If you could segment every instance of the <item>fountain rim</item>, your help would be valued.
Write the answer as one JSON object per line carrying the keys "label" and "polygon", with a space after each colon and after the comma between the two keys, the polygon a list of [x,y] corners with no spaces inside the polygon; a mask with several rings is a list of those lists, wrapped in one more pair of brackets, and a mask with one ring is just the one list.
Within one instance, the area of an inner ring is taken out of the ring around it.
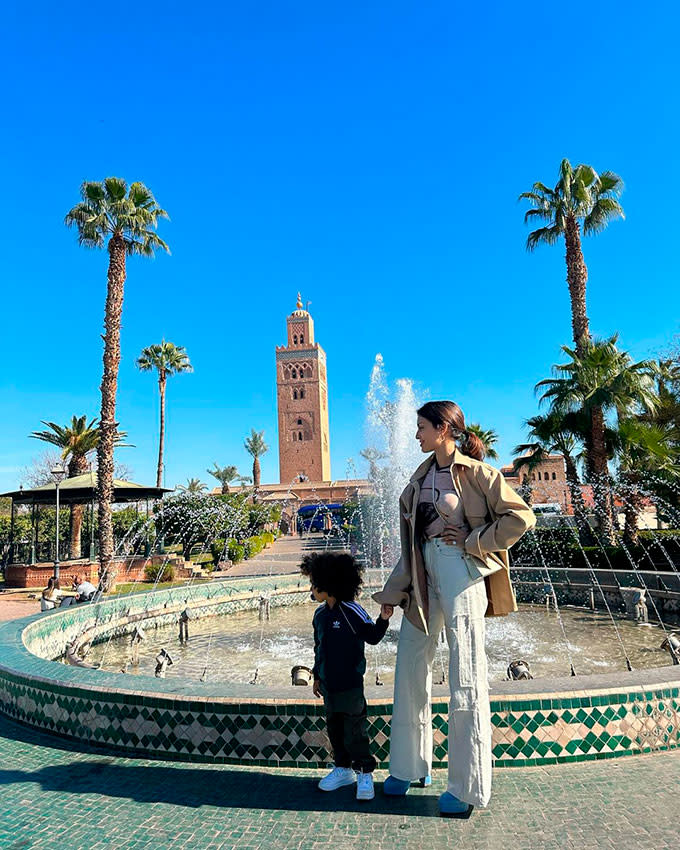
{"label": "fountain rim", "polygon": [[[313,698],[305,699],[296,686],[280,686],[263,694],[263,686],[223,682],[202,682],[192,679],[160,679],[144,674],[132,675],[97,669],[73,667],[39,656],[29,648],[33,632],[42,624],[54,621],[55,629],[59,619],[77,613],[84,622],[95,608],[123,598],[115,597],[82,609],[72,607],[35,614],[0,625],[0,644],[3,648],[0,664],[0,672],[15,676],[30,675],[32,681],[67,689],[100,691],[108,696],[120,693],[158,700],[170,699],[182,703],[208,700],[220,704],[231,705],[244,703],[268,705],[284,703],[315,705],[320,702]],[[658,667],[571,676],[553,676],[524,681],[493,680],[489,683],[491,701],[521,697],[548,700],[552,695],[580,697],[595,696],[613,692],[626,693],[645,688],[664,689],[680,685],[680,666],[665,665]],[[388,690],[366,683],[365,690],[369,704],[383,705],[392,703],[392,687]],[[448,685],[434,685],[432,691],[433,701],[448,701]],[[174,589],[136,593],[136,599],[167,595]],[[298,589],[278,576],[281,592],[294,592]],[[251,596],[242,593],[241,598],[259,598],[262,588],[255,585]],[[256,578],[240,583],[257,584]],[[306,589],[299,594],[306,599]]]}

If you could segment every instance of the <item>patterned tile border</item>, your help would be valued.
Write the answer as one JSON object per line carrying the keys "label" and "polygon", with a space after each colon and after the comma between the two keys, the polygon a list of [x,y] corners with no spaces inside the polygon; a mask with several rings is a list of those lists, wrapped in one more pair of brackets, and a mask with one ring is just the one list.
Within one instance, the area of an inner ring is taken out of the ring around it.
{"label": "patterned tile border", "polygon": [[[0,711],[18,721],[46,731],[114,750],[162,758],[207,762],[306,767],[323,766],[330,760],[322,706],[317,702],[296,698],[299,689],[289,688],[263,699],[257,687],[163,680],[65,666],[50,660],[62,653],[66,642],[76,639],[93,640],[130,631],[139,618],[152,615],[158,623],[175,622],[186,604],[202,615],[219,615],[258,606],[261,594],[271,595],[273,604],[295,604],[308,596],[306,585],[293,577],[216,582],[107,600],[97,605],[68,609],[14,621],[0,626]],[[495,683],[492,697],[493,752],[496,766],[521,766],[606,758],[680,747],[680,667],[650,670],[631,685],[631,674],[587,677],[560,683],[553,692],[526,692],[527,685],[544,689],[550,682],[541,679],[531,683]],[[369,726],[378,762],[387,767],[392,706],[390,699],[369,699]],[[433,701],[434,766],[445,766],[448,725],[448,700],[438,696]],[[575,684],[584,690],[570,691]]]}

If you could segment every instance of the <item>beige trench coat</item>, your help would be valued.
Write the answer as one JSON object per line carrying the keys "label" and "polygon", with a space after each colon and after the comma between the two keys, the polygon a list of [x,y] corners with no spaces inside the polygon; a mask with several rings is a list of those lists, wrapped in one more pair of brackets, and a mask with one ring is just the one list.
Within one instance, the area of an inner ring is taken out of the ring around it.
{"label": "beige trench coat", "polygon": [[[536,524],[535,516],[529,507],[511,488],[497,469],[467,456],[456,449],[451,466],[451,475],[462,500],[466,520],[472,530],[464,545],[464,556],[472,577],[485,577],[488,602],[486,616],[504,615],[518,610],[510,581],[508,549]],[[427,633],[428,611],[428,590],[422,551],[416,540],[415,524],[421,484],[434,459],[432,454],[415,472],[400,497],[400,522],[401,556],[382,591],[373,594],[373,599],[382,604],[399,605],[404,608],[405,615],[413,625]]]}

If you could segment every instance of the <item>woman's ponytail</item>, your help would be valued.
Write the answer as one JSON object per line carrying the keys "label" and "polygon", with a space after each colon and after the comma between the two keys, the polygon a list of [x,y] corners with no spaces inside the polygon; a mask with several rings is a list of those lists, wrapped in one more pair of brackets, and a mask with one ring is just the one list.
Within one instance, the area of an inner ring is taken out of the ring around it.
{"label": "woman's ponytail", "polygon": [[424,404],[416,413],[428,420],[435,428],[448,424],[451,429],[455,440],[459,442],[460,451],[465,455],[481,461],[485,457],[486,451],[481,439],[470,431],[466,429],[464,416],[460,407],[452,401],[435,401]]}
{"label": "woman's ponytail", "polygon": [[484,445],[479,437],[473,433],[466,430],[463,436],[464,440],[460,447],[462,453],[477,460],[483,460],[486,454]]}

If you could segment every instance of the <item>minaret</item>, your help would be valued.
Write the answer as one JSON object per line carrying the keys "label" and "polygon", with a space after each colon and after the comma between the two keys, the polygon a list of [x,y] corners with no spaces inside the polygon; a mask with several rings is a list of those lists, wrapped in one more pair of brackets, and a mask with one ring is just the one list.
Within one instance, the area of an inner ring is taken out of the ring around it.
{"label": "minaret", "polygon": [[280,483],[288,485],[304,476],[312,482],[330,481],[329,423],[327,391],[326,356],[320,345],[314,341],[314,322],[308,311],[304,309],[299,292],[296,308],[287,318],[287,346],[276,346]]}

